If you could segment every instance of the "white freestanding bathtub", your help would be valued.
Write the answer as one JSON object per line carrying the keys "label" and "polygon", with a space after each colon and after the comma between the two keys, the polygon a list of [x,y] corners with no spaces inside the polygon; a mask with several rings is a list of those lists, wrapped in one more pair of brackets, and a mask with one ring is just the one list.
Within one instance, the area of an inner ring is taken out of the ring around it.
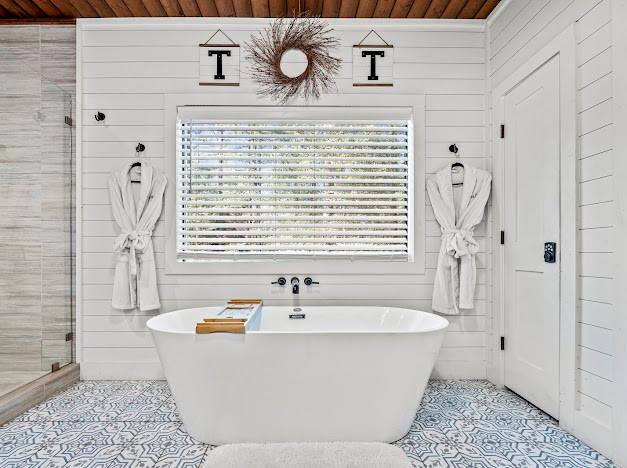
{"label": "white freestanding bathtub", "polygon": [[[241,334],[195,334],[195,324],[204,318],[221,311],[217,308],[188,309],[167,313],[150,319],[147,324],[152,333],[165,374],[187,431],[196,439],[214,445],[245,442],[328,441],[396,441],[407,433],[414,418],[442,342],[449,321],[434,314],[407,309],[375,307],[264,307],[255,325],[256,330]],[[306,314],[304,319],[288,318],[293,313]]]}

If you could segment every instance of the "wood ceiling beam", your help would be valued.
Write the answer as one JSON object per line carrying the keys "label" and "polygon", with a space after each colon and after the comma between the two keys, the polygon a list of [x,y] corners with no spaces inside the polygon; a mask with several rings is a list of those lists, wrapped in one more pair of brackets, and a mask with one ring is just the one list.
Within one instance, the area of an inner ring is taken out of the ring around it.
{"label": "wood ceiling beam", "polygon": [[143,0],[143,4],[151,17],[163,17],[167,15],[164,9],[159,0]]}
{"label": "wood ceiling beam", "polygon": [[196,0],[197,4],[202,16],[207,17],[218,17],[219,15],[216,5],[214,0]]}
{"label": "wood ceiling beam", "polygon": [[341,0],[340,4],[339,17],[342,18],[354,18],[356,14],[359,4],[359,0]]}
{"label": "wood ceiling beam", "polygon": [[282,17],[286,15],[286,0],[269,0],[269,8],[271,17]]}
{"label": "wood ceiling beam", "polygon": [[286,14],[287,16],[292,17],[300,14],[301,12],[301,2],[304,0],[286,0]]}
{"label": "wood ceiling beam", "polygon": [[251,17],[253,16],[251,4],[251,0],[233,0],[233,4],[235,11],[235,15],[238,17]]}
{"label": "wood ceiling beam", "polygon": [[221,17],[235,17],[235,9],[232,0],[215,0],[215,2],[218,14]]}
{"label": "wood ceiling beam", "polygon": [[458,13],[457,18],[462,19],[469,19],[474,18],[475,14],[478,12],[485,2],[485,0],[468,0],[462,10]]}
{"label": "wood ceiling beam", "polygon": [[184,16],[197,17],[201,16],[200,10],[195,0],[178,0],[179,6],[180,6]]}
{"label": "wood ceiling beam", "polygon": [[106,4],[109,6],[116,16],[121,17],[131,17],[133,16],[131,12],[123,0],[105,0]]}
{"label": "wood ceiling beam", "polygon": [[74,18],[78,16],[78,12],[77,11],[69,0],[50,0],[51,3],[54,4],[57,9],[61,12],[62,16]]}
{"label": "wood ceiling beam", "polygon": [[407,15],[408,18],[424,18],[426,12],[429,7],[430,0],[414,0],[414,1]]}
{"label": "wood ceiling beam", "polygon": [[[227,17],[252,17],[252,7],[249,0],[219,0],[220,4],[217,0],[208,0],[209,5],[213,8],[213,13],[206,16]],[[242,13],[246,12],[246,14]]]}
{"label": "wood ceiling beam", "polygon": [[0,0],[0,6],[4,8],[8,12],[7,17],[24,17],[28,16],[26,12],[18,5],[11,0]]}
{"label": "wood ceiling beam", "polygon": [[42,25],[40,24],[49,25],[72,25],[76,23],[75,18],[58,17],[32,18],[28,18],[24,17],[18,18],[12,18],[0,17],[0,25]]}
{"label": "wood ceiling beam", "polygon": [[379,0],[376,6],[372,16],[376,18],[389,18],[392,10],[395,4],[395,0]]}
{"label": "wood ceiling beam", "polygon": [[19,6],[26,13],[28,17],[35,18],[41,18],[47,15],[40,9],[30,0],[13,0],[13,2]]}
{"label": "wood ceiling beam", "polygon": [[133,16],[138,17],[146,17],[150,16],[150,15],[144,4],[143,0],[123,0],[126,6]]}
{"label": "wood ceiling beam", "polygon": [[95,12],[94,16],[107,18],[108,17],[116,17],[116,14],[104,0],[88,0],[84,3],[88,3]]}
{"label": "wood ceiling beam", "polygon": [[339,16],[340,4],[340,0],[323,0],[322,17],[329,18],[336,18]]}
{"label": "wood ceiling beam", "polygon": [[499,2],[499,0],[487,0],[475,15],[474,18],[477,19],[485,19],[492,12]]}
{"label": "wood ceiling beam", "polygon": [[167,15],[167,16],[174,17],[183,16],[179,5],[176,0],[160,0],[161,3]]}
{"label": "wood ceiling beam", "polygon": [[450,0],[432,0],[424,16],[426,18],[441,18],[443,13],[447,6]]}
{"label": "wood ceiling beam", "polygon": [[467,3],[467,0],[450,0],[448,4],[444,10],[441,16],[442,18],[451,19],[457,18],[458,15]]}
{"label": "wood ceiling beam", "polygon": [[55,17],[60,17],[64,16],[60,10],[49,0],[32,0],[39,9],[44,12],[45,16],[54,18]]}
{"label": "wood ceiling beam", "polygon": [[77,17],[98,17],[100,16],[97,12],[87,0],[71,0],[73,7],[77,12]]}
{"label": "wood ceiling beam", "polygon": [[322,0],[304,0],[304,7],[305,5],[304,13],[309,16],[320,16],[322,11]]}
{"label": "wood ceiling beam", "polygon": [[268,0],[251,0],[251,6],[254,17],[258,17],[265,18],[270,17],[269,7]]}
{"label": "wood ceiling beam", "polygon": [[216,17],[291,17],[300,14],[330,18],[371,18],[451,18],[467,19],[474,18],[485,19],[498,4],[500,0],[0,0],[0,18],[44,21],[48,18],[103,17],[157,17],[161,16]]}
{"label": "wood ceiling beam", "polygon": [[406,18],[410,10],[414,0],[396,0],[389,17],[396,18]]}
{"label": "wood ceiling beam", "polygon": [[371,18],[373,14],[377,4],[377,0],[359,0],[358,7],[355,16],[358,18]]}

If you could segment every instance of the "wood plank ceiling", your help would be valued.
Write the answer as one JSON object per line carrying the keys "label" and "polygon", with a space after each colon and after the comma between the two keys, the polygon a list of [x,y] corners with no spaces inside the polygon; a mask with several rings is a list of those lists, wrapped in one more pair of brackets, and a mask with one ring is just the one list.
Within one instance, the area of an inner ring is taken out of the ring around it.
{"label": "wood plank ceiling", "polygon": [[167,16],[208,17],[273,17],[290,16],[300,13],[331,18],[437,18],[484,19],[495,8],[500,0],[0,0],[0,22],[6,23],[23,22],[73,22],[75,18],[105,17],[163,17]]}

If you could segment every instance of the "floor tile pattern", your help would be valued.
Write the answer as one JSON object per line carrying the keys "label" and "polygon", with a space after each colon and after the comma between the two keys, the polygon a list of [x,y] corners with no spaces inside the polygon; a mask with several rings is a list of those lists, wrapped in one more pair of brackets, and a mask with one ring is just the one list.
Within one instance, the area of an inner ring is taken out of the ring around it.
{"label": "floor tile pattern", "polygon": [[[178,467],[195,468],[200,466],[211,447],[190,437],[182,425],[169,389],[165,381],[83,381],[37,406],[0,428],[0,468],[61,467],[128,467],[151,468]],[[395,444],[404,450],[415,466],[432,468],[535,467],[567,468],[590,467],[618,468],[613,463],[557,426],[554,420],[509,391],[498,389],[486,381],[448,381],[430,381],[410,432]]]}

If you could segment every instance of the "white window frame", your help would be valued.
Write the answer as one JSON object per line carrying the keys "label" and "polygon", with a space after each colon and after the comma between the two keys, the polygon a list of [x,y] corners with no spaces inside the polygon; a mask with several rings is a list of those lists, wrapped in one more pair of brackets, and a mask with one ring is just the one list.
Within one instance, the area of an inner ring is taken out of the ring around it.
{"label": "white window frame", "polygon": [[[166,253],[166,274],[342,274],[425,274],[425,95],[405,95],[349,94],[324,96],[313,104],[307,103],[280,106],[251,94],[225,94],[220,96],[201,94],[166,94],[164,109],[166,172],[168,183],[164,216],[167,230]],[[409,261],[385,260],[346,259],[330,260],[302,259],[255,261],[238,260],[234,261],[182,262],[177,260],[176,199],[177,194],[176,183],[176,126],[179,107],[190,107],[194,106],[211,107],[253,106],[257,109],[266,107],[270,110],[282,109],[287,112],[292,107],[312,111],[311,115],[319,115],[322,109],[349,107],[352,111],[361,108],[366,112],[376,112],[377,108],[395,108],[408,110],[413,123],[412,146],[410,151],[409,210]]]}

